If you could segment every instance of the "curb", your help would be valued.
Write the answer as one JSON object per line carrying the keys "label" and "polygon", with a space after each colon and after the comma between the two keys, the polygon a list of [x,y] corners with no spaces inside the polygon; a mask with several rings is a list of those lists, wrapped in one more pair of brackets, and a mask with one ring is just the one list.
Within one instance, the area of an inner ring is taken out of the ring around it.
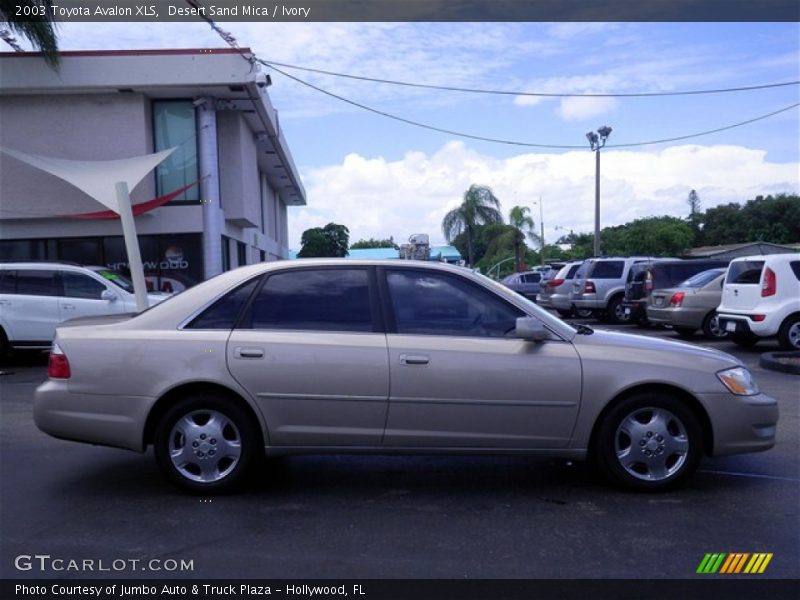
{"label": "curb", "polygon": [[790,351],[788,352],[768,352],[762,354],[759,361],[759,365],[763,368],[787,373],[800,375],[800,360],[795,364],[790,364],[779,362],[783,358],[789,358],[800,359],[800,355],[800,351]]}

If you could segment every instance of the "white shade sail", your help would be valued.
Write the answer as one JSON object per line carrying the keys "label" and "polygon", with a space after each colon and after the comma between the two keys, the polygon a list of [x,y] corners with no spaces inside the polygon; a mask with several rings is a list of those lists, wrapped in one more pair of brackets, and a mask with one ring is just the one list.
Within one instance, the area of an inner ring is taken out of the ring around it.
{"label": "white shade sail", "polygon": [[55,158],[29,154],[14,150],[0,147],[0,151],[19,160],[51,174],[73,185],[109,209],[118,213],[119,209],[115,187],[118,182],[126,182],[128,189],[132,189],[154,168],[171,154],[177,147],[168,149],[152,154],[123,159],[103,161],[86,161]]}

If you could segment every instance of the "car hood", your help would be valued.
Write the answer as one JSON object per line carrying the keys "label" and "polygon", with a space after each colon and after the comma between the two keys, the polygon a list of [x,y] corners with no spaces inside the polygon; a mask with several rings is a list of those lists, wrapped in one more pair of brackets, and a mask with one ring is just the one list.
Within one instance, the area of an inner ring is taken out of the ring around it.
{"label": "car hood", "polygon": [[599,329],[595,329],[592,335],[576,335],[572,341],[582,358],[595,357],[602,360],[613,359],[629,362],[633,368],[638,364],[642,364],[708,372],[714,372],[724,369],[742,365],[741,361],[731,355],[712,348],[681,342]]}

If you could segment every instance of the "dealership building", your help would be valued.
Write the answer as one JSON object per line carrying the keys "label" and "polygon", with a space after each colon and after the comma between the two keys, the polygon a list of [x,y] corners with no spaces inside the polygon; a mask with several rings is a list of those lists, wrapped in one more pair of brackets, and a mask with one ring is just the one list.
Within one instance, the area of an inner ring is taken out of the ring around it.
{"label": "dealership building", "polygon": [[[174,152],[131,191],[137,233],[149,287],[173,292],[236,266],[288,258],[287,207],[306,204],[305,191],[268,93],[271,78],[248,60],[249,50],[218,49],[62,52],[59,71],[49,68],[40,56],[32,53],[0,53],[0,148],[28,155],[88,162],[117,160],[145,155],[175,147]],[[0,153],[0,260],[59,260],[126,268],[127,262],[120,221],[103,212],[105,208],[74,186],[7,153]]]}

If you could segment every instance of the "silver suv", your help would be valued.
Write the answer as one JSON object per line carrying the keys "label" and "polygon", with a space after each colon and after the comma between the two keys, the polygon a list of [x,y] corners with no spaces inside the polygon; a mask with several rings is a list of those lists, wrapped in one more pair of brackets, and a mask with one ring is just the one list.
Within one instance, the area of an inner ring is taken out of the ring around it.
{"label": "silver suv", "polygon": [[636,264],[648,263],[663,259],[651,257],[609,257],[587,259],[578,270],[575,275],[570,296],[571,303],[579,310],[586,309],[592,310],[595,317],[607,317],[608,321],[616,324],[629,322],[632,314],[626,313],[622,304],[624,297],[628,274],[632,266]]}

